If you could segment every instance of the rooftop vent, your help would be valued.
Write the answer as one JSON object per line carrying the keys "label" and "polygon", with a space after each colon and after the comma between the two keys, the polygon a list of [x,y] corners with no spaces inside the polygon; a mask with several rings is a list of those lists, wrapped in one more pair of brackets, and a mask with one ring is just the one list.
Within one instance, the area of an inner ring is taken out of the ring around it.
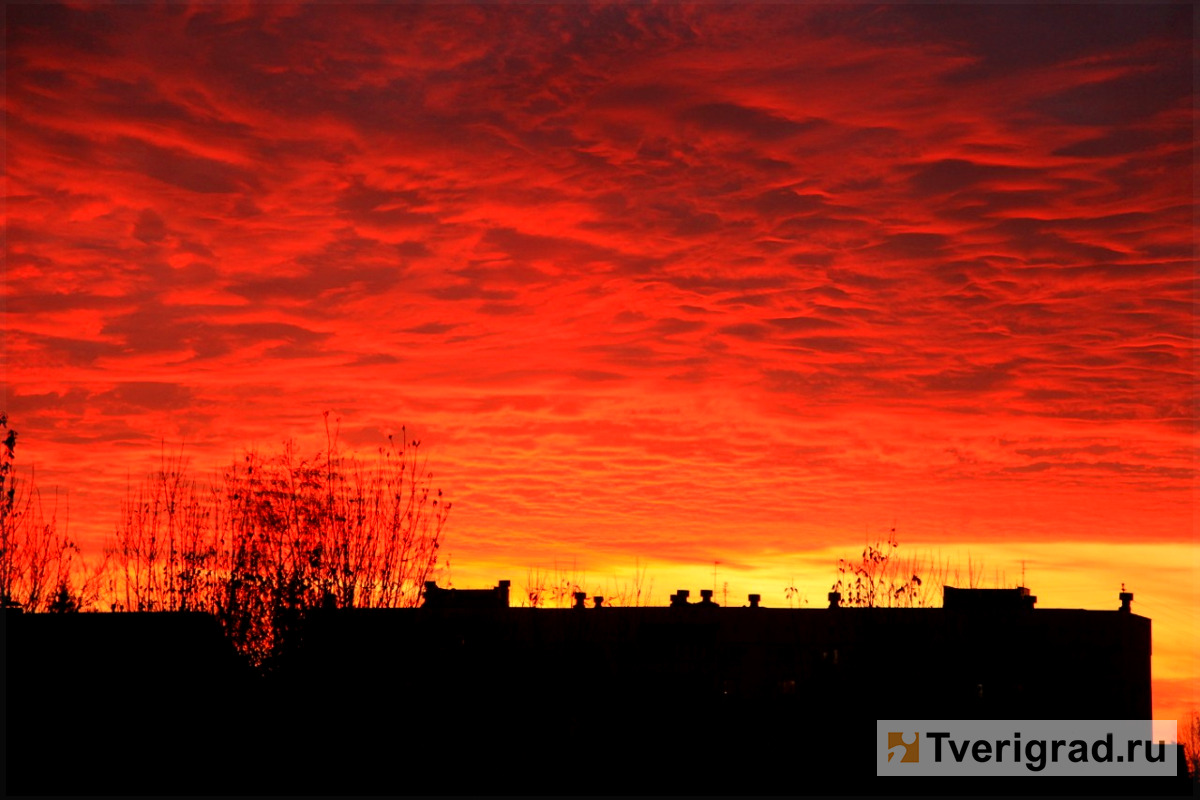
{"label": "rooftop vent", "polygon": [[1134,598],[1133,592],[1124,591],[1124,586],[1122,586],[1122,590],[1119,595],[1119,598],[1121,602],[1120,611],[1126,613],[1131,613],[1131,604]]}
{"label": "rooftop vent", "polygon": [[684,606],[688,605],[688,598],[690,594],[690,591],[685,589],[680,589],[670,597],[670,606]]}

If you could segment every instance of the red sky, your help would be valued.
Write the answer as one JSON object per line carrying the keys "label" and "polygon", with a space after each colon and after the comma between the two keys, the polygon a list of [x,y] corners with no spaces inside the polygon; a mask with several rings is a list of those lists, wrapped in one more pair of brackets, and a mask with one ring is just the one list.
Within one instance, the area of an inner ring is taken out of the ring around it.
{"label": "red sky", "polygon": [[323,410],[341,417],[344,442],[365,452],[402,424],[425,443],[439,484],[455,502],[448,535],[455,585],[483,585],[568,563],[602,587],[647,565],[661,603],[674,588],[729,584],[731,603],[753,590],[779,605],[789,584],[822,603],[838,559],[894,526],[905,551],[976,564],[1014,584],[1022,571],[1042,606],[1115,607],[1121,581],[1155,624],[1156,715],[1197,706],[1200,556],[1196,538],[1192,24],[1191,5],[913,6],[714,5],[206,5],[7,5],[5,406],[19,437],[18,460],[67,495],[72,532],[96,553],[114,524],[125,486],[181,441],[198,470],[216,468],[245,446],[274,447],[286,438],[321,447]]}

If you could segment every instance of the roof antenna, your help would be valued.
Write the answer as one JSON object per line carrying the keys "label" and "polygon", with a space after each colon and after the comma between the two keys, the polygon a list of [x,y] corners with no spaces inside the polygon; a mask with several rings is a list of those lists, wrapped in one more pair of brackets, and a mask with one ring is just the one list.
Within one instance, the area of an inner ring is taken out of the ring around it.
{"label": "roof antenna", "polygon": [[1025,579],[1025,559],[1022,559],[1022,568],[1021,585],[1022,587],[1026,586]]}

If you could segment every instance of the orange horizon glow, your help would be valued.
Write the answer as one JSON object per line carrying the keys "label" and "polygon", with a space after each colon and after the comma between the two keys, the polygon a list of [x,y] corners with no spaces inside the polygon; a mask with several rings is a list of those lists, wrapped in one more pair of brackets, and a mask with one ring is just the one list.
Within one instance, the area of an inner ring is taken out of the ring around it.
{"label": "orange horizon glow", "polygon": [[465,588],[512,579],[515,603],[533,571],[586,573],[588,593],[611,594],[643,567],[660,605],[675,588],[712,588],[738,606],[754,591],[770,606],[822,606],[841,559],[896,528],[901,552],[961,572],[982,561],[984,585],[1026,583],[1044,607],[1116,608],[1120,583],[1135,593],[1134,611],[1153,619],[1155,717],[1200,711],[1200,544],[1196,539],[1193,26],[1190,6],[456,5],[82,5],[8,5],[4,395],[23,478],[29,473],[87,555],[99,556],[128,488],[180,446],[201,480],[250,447],[269,452],[293,438],[304,453],[324,449],[323,411],[338,419],[343,447],[368,455],[393,431],[422,440],[435,481],[454,504],[446,534],[450,581]]}

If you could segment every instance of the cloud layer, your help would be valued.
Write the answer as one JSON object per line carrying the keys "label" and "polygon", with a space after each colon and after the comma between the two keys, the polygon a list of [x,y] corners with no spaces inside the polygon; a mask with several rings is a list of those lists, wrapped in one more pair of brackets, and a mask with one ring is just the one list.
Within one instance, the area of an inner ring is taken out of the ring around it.
{"label": "cloud layer", "polygon": [[1195,384],[1190,10],[1187,6],[1011,6],[275,5],[15,6],[8,8],[6,407],[42,477],[72,490],[73,525],[96,541],[108,531],[127,478],[151,465],[162,441],[185,441],[196,464],[219,464],[241,446],[315,437],[324,409],[342,416],[346,442],[367,449],[390,427],[418,430],[456,507],[454,548],[460,560],[521,565],[557,558],[758,566],[895,525],[921,543],[1191,541]]}

